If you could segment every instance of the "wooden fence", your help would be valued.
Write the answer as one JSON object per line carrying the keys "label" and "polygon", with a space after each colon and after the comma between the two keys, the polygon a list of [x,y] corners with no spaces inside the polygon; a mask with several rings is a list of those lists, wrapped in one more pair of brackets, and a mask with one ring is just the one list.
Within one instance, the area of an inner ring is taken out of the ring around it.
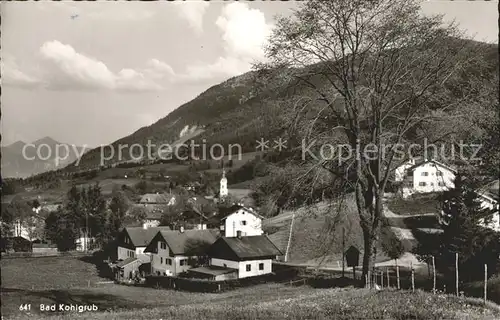
{"label": "wooden fence", "polygon": [[482,297],[485,303],[489,300],[500,304],[500,275],[492,278],[488,278],[488,266],[484,264],[484,276],[482,282],[468,283],[461,283],[459,275],[459,257],[456,253],[455,265],[453,275],[446,277],[437,274],[436,270],[434,257],[431,257],[427,276],[422,277],[421,273],[417,279],[415,276],[415,268],[411,263],[409,270],[405,268],[400,268],[399,266],[378,268],[369,272],[365,283],[365,287],[370,288],[390,288],[405,289],[413,291],[420,289],[436,293],[440,292],[447,293],[452,293],[458,296],[466,296]]}
{"label": "wooden fence", "polygon": [[281,268],[283,267],[275,269],[273,273],[261,276],[240,279],[236,279],[217,281],[164,276],[146,276],[145,285],[149,287],[170,289],[194,292],[208,292],[217,293],[244,287],[273,282],[278,283],[283,283],[291,285],[296,285],[305,284],[306,280],[302,279],[300,272],[297,268]]}

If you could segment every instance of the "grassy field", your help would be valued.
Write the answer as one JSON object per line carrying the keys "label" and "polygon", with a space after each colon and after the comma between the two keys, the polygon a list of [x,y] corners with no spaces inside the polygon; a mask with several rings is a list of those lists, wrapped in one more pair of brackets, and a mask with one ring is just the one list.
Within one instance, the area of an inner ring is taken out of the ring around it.
{"label": "grassy field", "polygon": [[[336,206],[331,206],[327,203],[323,203],[293,211],[287,211],[277,216],[263,221],[263,227],[264,231],[268,232],[271,240],[285,253],[288,241],[292,215],[295,212],[295,217],[291,241],[289,251],[289,262],[294,263],[308,263],[316,265],[320,263],[324,266],[331,265],[337,266],[337,262],[342,260],[342,228],[345,228],[345,249],[354,246],[362,252],[363,246],[362,234],[359,222],[359,217],[353,206],[353,202],[347,201],[346,207],[339,213]],[[379,247],[377,262],[388,260]],[[335,221],[336,216],[339,220]]]}
{"label": "grassy field", "polygon": [[[314,289],[308,286],[283,288],[264,285],[223,294],[187,294],[173,291],[149,289],[151,293],[144,291],[129,292],[131,300],[112,301],[116,306],[115,310],[105,310],[101,307],[97,312],[88,311],[84,313],[68,312],[61,314],[50,313],[38,314],[33,311],[29,315],[19,311],[10,315],[7,319],[32,319],[35,314],[37,319],[155,319],[298,319],[498,319],[500,315],[500,307],[490,304],[485,308],[479,300],[440,295],[434,295],[418,291],[414,293],[403,291],[380,291],[361,289]],[[76,304],[83,301],[73,299],[69,302]],[[102,295],[110,298],[110,294],[106,291]],[[139,290],[140,288],[122,290]],[[90,299],[84,303],[92,303]],[[145,303],[141,309],[141,303]]]}
{"label": "grassy field", "polygon": [[403,199],[399,197],[395,197],[388,200],[387,204],[389,209],[396,214],[403,215],[413,215],[431,213],[435,213],[439,212],[440,208],[440,203],[438,199],[438,195],[434,193],[430,193],[428,194],[417,194],[413,195],[407,199]]}
{"label": "grassy field", "polygon": [[92,283],[109,280],[99,275],[99,271],[88,257],[81,257],[61,256],[59,257],[17,258],[13,259],[3,259],[0,261],[1,273],[1,285],[2,289],[40,290],[68,288],[75,287],[87,286],[89,280]]}

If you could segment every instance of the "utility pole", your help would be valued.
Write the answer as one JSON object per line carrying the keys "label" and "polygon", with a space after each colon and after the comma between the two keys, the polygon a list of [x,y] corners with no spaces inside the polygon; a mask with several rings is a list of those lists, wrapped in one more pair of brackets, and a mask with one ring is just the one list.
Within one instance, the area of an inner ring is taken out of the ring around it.
{"label": "utility pole", "polygon": [[345,227],[343,227],[342,232],[342,277],[346,276],[345,275],[345,260],[344,256],[345,252]]}

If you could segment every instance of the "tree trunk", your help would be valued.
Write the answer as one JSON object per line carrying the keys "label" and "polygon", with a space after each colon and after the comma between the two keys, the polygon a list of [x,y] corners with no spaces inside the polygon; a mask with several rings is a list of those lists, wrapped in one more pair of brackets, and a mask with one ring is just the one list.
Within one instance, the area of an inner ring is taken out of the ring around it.
{"label": "tree trunk", "polygon": [[[364,241],[363,265],[362,276],[364,281],[369,271],[374,269],[377,253],[377,244],[379,239],[380,219],[383,210],[382,199],[378,191],[374,192],[371,190],[362,193],[359,186],[356,193],[357,197],[362,194],[362,199],[357,199],[358,211],[360,215]],[[374,199],[369,203],[368,199]],[[360,205],[362,204],[366,204],[362,207]]]}

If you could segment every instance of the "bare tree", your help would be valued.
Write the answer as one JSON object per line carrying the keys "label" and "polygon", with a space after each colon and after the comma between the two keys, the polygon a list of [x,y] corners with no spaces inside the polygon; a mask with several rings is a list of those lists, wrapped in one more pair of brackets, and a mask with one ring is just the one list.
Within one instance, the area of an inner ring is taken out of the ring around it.
{"label": "bare tree", "polygon": [[[315,167],[327,170],[346,181],[354,194],[364,240],[363,277],[374,266],[383,209],[383,194],[394,167],[406,159],[409,144],[421,142],[423,138],[429,138],[427,129],[445,117],[462,117],[457,111],[475,99],[468,79],[461,75],[481,59],[473,42],[460,40],[461,35],[453,24],[444,25],[441,16],[423,16],[420,12],[420,2],[415,0],[344,0],[314,1],[304,2],[292,16],[279,18],[267,50],[268,63],[256,66],[263,79],[268,75],[288,81],[286,96],[279,103],[279,108],[287,108],[290,139],[302,150],[302,159],[314,163]],[[457,126],[445,131],[436,130],[431,141],[442,141],[457,133]],[[461,86],[459,98],[448,83],[460,81]],[[343,145],[342,150],[329,147]]]}

